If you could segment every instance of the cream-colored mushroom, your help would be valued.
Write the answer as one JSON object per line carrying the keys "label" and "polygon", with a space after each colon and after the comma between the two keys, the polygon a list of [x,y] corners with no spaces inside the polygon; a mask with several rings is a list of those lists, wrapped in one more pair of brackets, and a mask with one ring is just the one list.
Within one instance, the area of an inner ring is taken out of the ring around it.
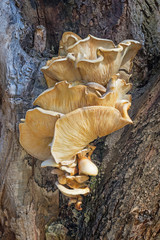
{"label": "cream-colored mushroom", "polygon": [[[71,82],[78,81],[78,82],[82,80],[81,77],[80,73],[78,69],[74,67],[75,61],[74,56],[72,59],[72,54],[69,54],[65,57],[60,57],[57,59],[56,59],[49,63],[51,64],[45,66],[41,68],[41,71],[46,75],[44,76],[48,76],[50,80],[53,78],[54,82],[53,84],[55,84],[55,80],[58,81],[66,81]],[[53,85],[49,81],[49,86]]]}
{"label": "cream-colored mushroom", "polygon": [[57,182],[56,181],[56,185],[61,192],[66,196],[72,198],[78,197],[80,195],[87,195],[90,191],[91,190],[87,187],[82,189],[69,189],[65,187]]}
{"label": "cream-colored mushroom", "polygon": [[65,175],[60,175],[58,178],[58,182],[63,185],[65,185],[67,183],[67,179]]}
{"label": "cream-colored mushroom", "polygon": [[[110,78],[121,70],[125,71],[128,73],[131,71],[133,59],[138,51],[141,47],[141,45],[138,41],[130,40],[126,40],[120,43],[116,47],[111,40],[97,38],[90,35],[86,38],[82,40],[77,37],[73,37],[74,33],[66,34],[66,42],[70,37],[69,45],[68,43],[62,44],[63,40],[60,44],[60,51],[62,55],[65,54],[65,56],[59,56],[60,59],[56,59],[49,64],[42,68],[45,75],[54,80],[61,81],[67,80],[69,82],[73,82],[77,81],[82,83],[89,82],[95,82],[106,86]],[[128,75],[126,80],[128,81]],[[61,46],[63,50],[61,51]]]}
{"label": "cream-colored mushroom", "polygon": [[34,157],[39,159],[40,160],[45,160],[49,158],[50,158],[51,154],[50,147],[49,145],[52,141],[54,133],[55,123],[60,116],[62,116],[62,114],[56,112],[44,110],[40,108],[36,108],[34,109],[28,110],[26,114],[25,122],[19,124],[20,136],[20,142],[22,146],[28,153]]}
{"label": "cream-colored mushroom", "polygon": [[86,187],[86,184],[82,183],[79,183],[75,181],[68,178],[66,178],[66,185],[70,187],[71,188],[75,189],[82,188]]}
{"label": "cream-colored mushroom", "polygon": [[47,90],[40,94],[34,102],[34,105],[38,105],[42,108],[46,109],[47,110],[57,111],[63,113],[68,113],[78,108],[81,108],[87,106],[98,106],[96,105],[103,106],[115,106],[116,101],[120,99],[124,99],[129,100],[129,95],[125,94],[131,89],[132,84],[126,84],[125,80],[120,79],[114,80],[114,79],[111,81],[113,86],[112,87],[110,83],[109,85],[106,94],[101,97],[98,97],[95,93],[88,91],[88,90],[87,86],[82,85],[72,86],[68,83],[65,81],[56,84],[54,87]]}
{"label": "cream-colored mushroom", "polygon": [[[77,172],[77,168],[76,167],[70,168],[72,167],[62,166],[61,165],[60,169],[68,173],[72,176],[76,174]],[[70,162],[74,161],[72,159],[68,161],[64,161],[63,164],[66,165]]]}
{"label": "cream-colored mushroom", "polygon": [[44,167],[59,167],[60,165],[56,163],[54,159],[53,158],[49,158],[51,159],[48,159],[42,162],[41,165],[42,169]]}
{"label": "cream-colored mushroom", "polygon": [[85,182],[90,178],[88,176],[84,175],[78,175],[74,176],[66,176],[67,179],[75,180],[76,182],[81,183]]}
{"label": "cream-colored mushroom", "polygon": [[56,123],[54,137],[51,148],[51,152],[56,162],[63,164],[64,161],[68,161],[91,142],[95,139],[109,134],[119,129],[132,122],[126,112],[130,105],[129,101],[125,103],[119,103],[118,109],[111,107],[97,106],[85,107],[71,112],[60,118]]}
{"label": "cream-colored mushroom", "polygon": [[89,159],[87,157],[83,157],[81,160],[80,158],[78,164],[79,174],[83,174],[91,176],[96,176],[98,173],[98,169],[96,165]]}
{"label": "cream-colored mushroom", "polygon": [[59,169],[55,169],[57,168],[54,169],[50,172],[55,175],[62,176],[60,175],[64,175],[64,171],[63,171]]}

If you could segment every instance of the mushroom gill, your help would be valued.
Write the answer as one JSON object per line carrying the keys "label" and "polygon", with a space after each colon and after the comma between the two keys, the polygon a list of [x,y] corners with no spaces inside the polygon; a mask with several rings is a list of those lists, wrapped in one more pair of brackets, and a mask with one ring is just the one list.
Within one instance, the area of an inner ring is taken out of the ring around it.
{"label": "mushroom gill", "polygon": [[[69,113],[58,119],[55,126],[55,130],[54,137],[51,147],[51,152],[56,162],[64,165],[91,142],[97,138],[107,135],[119,129],[132,122],[132,121],[126,113],[126,112],[130,106],[130,102],[121,102],[118,107],[120,111],[114,107],[96,106],[86,107],[75,110]],[[123,112],[124,109],[125,115]]]}

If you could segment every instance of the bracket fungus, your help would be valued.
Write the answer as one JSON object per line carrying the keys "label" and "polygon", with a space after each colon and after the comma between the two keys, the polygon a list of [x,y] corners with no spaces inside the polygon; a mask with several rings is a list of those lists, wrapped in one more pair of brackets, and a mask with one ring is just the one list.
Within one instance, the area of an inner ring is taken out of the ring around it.
{"label": "bracket fungus", "polygon": [[90,191],[88,185],[90,176],[96,176],[98,173],[98,167],[92,162],[91,157],[95,147],[88,144],[99,137],[105,136],[133,122],[128,115],[128,110],[131,105],[131,95],[126,93],[131,90],[132,84],[128,83],[133,59],[141,46],[139,42],[132,40],[126,40],[115,46],[111,40],[97,38],[90,35],[86,38],[82,39],[77,35],[71,32],[65,32],[62,37],[59,48],[59,56],[53,58],[47,62],[46,66],[42,67],[42,71],[46,79],[47,84],[49,88],[39,95],[34,101],[34,105],[40,106],[27,111],[25,120],[19,125],[20,133],[20,143],[27,152],[36,158],[42,161],[41,167],[45,167],[49,166],[53,168],[51,173],[57,175],[57,181],[56,186],[65,196],[69,197],[69,201],[68,205],[75,204],[76,210],[82,210],[82,195],[87,195]]}

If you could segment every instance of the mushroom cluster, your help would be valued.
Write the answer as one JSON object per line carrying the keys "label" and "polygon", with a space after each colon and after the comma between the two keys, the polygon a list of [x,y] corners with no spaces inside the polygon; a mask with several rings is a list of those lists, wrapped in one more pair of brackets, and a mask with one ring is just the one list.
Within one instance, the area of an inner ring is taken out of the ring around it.
{"label": "mushroom cluster", "polygon": [[131,105],[131,97],[127,92],[131,89],[132,85],[129,81],[130,73],[132,65],[132,61],[141,46],[139,42],[131,40],[126,40],[115,46],[113,42],[109,40],[96,38],[90,35],[86,38],[82,40],[79,36],[71,32],[65,32],[62,37],[59,48],[59,55],[49,60],[42,70],[49,88],[37,97],[34,102],[35,108],[27,111],[26,117],[19,126],[20,132],[20,142],[23,147],[28,153],[42,161],[41,167],[53,167],[52,174],[56,174],[58,179],[56,184],[58,188],[65,196],[69,197],[69,206],[74,202],[76,210],[81,210],[82,199],[82,195],[86,195],[91,191],[87,185],[90,176],[96,176],[98,173],[98,167],[90,160],[95,147],[89,144],[99,137],[105,136],[133,122],[128,115],[128,110]]}

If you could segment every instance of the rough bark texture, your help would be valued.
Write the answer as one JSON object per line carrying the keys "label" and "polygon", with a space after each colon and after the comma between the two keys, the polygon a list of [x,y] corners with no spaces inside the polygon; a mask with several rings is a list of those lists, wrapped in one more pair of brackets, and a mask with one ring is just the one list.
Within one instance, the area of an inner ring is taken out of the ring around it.
{"label": "rough bark texture", "polygon": [[[160,59],[160,0],[130,0],[126,1],[106,0],[84,0],[58,0],[54,1],[44,0],[2,0],[0,6],[0,134],[0,240],[9,240],[78,239],[129,240],[160,240],[160,228],[159,185],[160,168],[158,142],[159,125]],[[18,139],[18,126],[20,118],[24,118],[26,111],[30,108],[35,97],[47,88],[46,84],[40,69],[51,56],[57,53],[59,41],[64,31],[72,31],[85,38],[89,33],[98,37],[109,38],[116,43],[128,38],[138,40],[142,43],[142,48],[135,59],[132,78],[134,87],[132,91],[133,101],[130,113],[134,122],[133,126],[128,126],[123,129],[95,142],[97,147],[93,156],[95,162],[99,168],[99,176],[91,178],[90,185],[92,191],[91,195],[85,198],[82,212],[78,212],[72,207],[67,207],[66,197],[60,195],[54,185],[55,177],[50,173],[50,169],[40,169],[40,162],[27,154],[20,145]],[[42,38],[36,37],[37,25],[43,25],[39,28],[43,31]],[[46,43],[46,49],[43,50]]]}

